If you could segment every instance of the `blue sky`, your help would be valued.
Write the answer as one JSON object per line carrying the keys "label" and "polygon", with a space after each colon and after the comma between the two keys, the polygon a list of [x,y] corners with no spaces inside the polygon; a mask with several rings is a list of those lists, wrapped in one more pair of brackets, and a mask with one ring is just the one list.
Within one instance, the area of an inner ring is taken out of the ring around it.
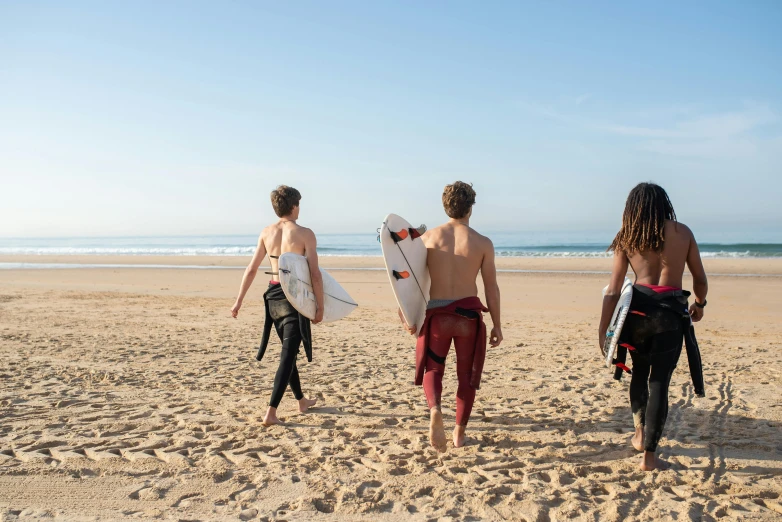
{"label": "blue sky", "polygon": [[279,182],[294,185],[303,193],[301,222],[320,232],[372,232],[386,213],[396,212],[415,222],[436,223],[444,218],[439,200],[444,184],[457,179],[473,182],[478,194],[473,224],[482,231],[616,230],[628,190],[639,181],[653,180],[667,188],[680,218],[708,240],[782,240],[782,36],[782,2],[613,3],[589,2],[268,2],[2,2],[0,8],[0,236],[58,236],[255,233],[274,218],[267,195]]}

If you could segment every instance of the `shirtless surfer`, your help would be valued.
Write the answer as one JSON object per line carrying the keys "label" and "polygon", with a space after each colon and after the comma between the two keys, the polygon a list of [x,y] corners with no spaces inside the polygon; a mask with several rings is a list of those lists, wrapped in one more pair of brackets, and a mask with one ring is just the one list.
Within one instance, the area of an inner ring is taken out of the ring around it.
{"label": "shirtless surfer", "polygon": [[[283,253],[292,252],[306,257],[309,265],[312,284],[317,304],[317,311],[312,323],[318,324],[322,319],[324,307],[323,285],[318,263],[315,234],[309,229],[295,223],[299,216],[301,195],[295,188],[281,185],[271,193],[271,201],[275,212],[280,219],[263,230],[259,238],[255,253],[243,276],[238,296],[231,310],[232,317],[236,318],[245,296],[256,276],[261,263],[268,252],[273,276],[278,273],[278,258]],[[300,314],[287,300],[278,281],[272,279],[264,296],[266,315],[263,336],[257,359],[261,361],[267,346],[273,324],[282,344],[281,359],[275,376],[273,390],[263,424],[268,426],[279,423],[277,408],[289,384],[298,402],[300,412],[305,412],[316,403],[316,399],[307,399],[302,392],[296,361],[300,345],[303,341],[308,361],[312,360],[310,320]]]}
{"label": "shirtless surfer", "polygon": [[[441,407],[442,381],[446,356],[453,341],[456,350],[458,387],[456,397],[456,424],[453,434],[453,445],[458,448],[464,445],[466,427],[480,381],[486,350],[486,330],[482,314],[488,310],[492,319],[490,346],[497,347],[503,339],[500,320],[500,292],[497,284],[493,245],[490,239],[479,234],[468,225],[476,195],[471,185],[458,181],[445,187],[442,200],[449,221],[421,236],[427,248],[427,263],[431,279],[430,296],[425,321],[420,331],[416,348],[416,385],[423,385],[430,411],[430,443],[439,451],[446,451],[446,442]],[[480,302],[476,281],[479,271],[483,278],[488,309]],[[400,311],[400,318],[411,334],[415,335],[416,325],[407,326]]]}
{"label": "shirtless surfer", "polygon": [[[636,276],[631,307],[619,338],[621,353],[617,358],[621,368],[629,349],[633,364],[630,388],[630,398],[635,427],[632,445],[644,453],[640,467],[645,471],[668,468],[668,464],[655,455],[668,412],[668,387],[682,350],[683,338],[686,342],[689,366],[696,394],[703,395],[703,381],[700,357],[691,322],[700,321],[703,316],[708,288],[707,279],[694,235],[686,225],[678,222],[672,205],[666,193],[660,186],[650,183],[641,183],[630,192],[623,215],[621,228],[609,248],[614,252],[611,280],[603,302],[602,315],[599,327],[599,340],[601,348],[605,345],[606,332],[619,297],[629,264]],[[685,264],[692,275],[695,301],[687,310],[689,292],[681,290]]]}

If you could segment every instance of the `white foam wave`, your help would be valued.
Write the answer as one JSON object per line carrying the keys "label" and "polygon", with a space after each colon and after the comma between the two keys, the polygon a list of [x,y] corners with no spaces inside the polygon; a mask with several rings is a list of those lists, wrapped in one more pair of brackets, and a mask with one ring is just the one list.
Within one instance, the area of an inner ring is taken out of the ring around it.
{"label": "white foam wave", "polygon": [[611,258],[613,253],[600,251],[558,251],[554,252],[548,251],[510,251],[496,250],[495,255],[499,257],[523,257],[546,258]]}
{"label": "white foam wave", "polygon": [[240,256],[253,255],[255,247],[238,247],[181,247],[177,248],[167,247],[45,247],[6,247],[0,248],[0,254],[9,255],[117,255],[172,256]]}
{"label": "white foam wave", "polygon": [[[255,251],[255,246],[231,246],[209,247],[191,246],[193,247],[0,247],[0,255],[28,255],[33,256],[42,255],[86,256],[99,255],[136,256],[251,256]],[[499,257],[538,258],[610,258],[614,254],[604,251],[581,251],[577,250],[567,251],[523,251],[498,249],[495,254]],[[721,251],[701,252],[702,258],[730,258],[781,257],[775,253],[771,254],[751,251]],[[327,257],[380,257],[380,253],[369,253],[365,251],[352,251],[348,249],[340,249],[340,253],[319,252],[319,255]]]}
{"label": "white foam wave", "polygon": [[706,258],[737,258],[760,257],[764,257],[758,253],[753,253],[749,251],[739,252],[724,251],[712,252],[705,252],[701,251],[701,257]]}

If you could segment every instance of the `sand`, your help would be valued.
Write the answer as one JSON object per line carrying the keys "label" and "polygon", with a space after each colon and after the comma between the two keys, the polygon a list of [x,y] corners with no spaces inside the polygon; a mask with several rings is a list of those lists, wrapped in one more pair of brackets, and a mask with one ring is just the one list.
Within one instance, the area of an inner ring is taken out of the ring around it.
{"label": "sand", "polygon": [[[596,338],[601,289],[608,278],[601,274],[501,273],[505,343],[490,351],[464,448],[437,453],[427,443],[428,414],[422,389],[412,384],[414,341],[399,325],[386,275],[377,271],[332,271],[362,307],[339,323],[314,326],[314,362],[299,364],[305,391],[320,399],[320,408],[300,415],[289,392],[279,407],[285,426],[261,426],[280,349],[276,339],[261,362],[254,359],[261,330],[263,277],[251,291],[237,321],[229,317],[241,270],[127,269],[0,270],[0,518],[57,517],[72,519],[109,519],[418,520],[778,520],[782,517],[782,406],[779,399],[782,376],[782,269],[777,261],[708,260],[711,272],[778,275],[763,277],[712,277],[706,318],[698,326],[707,386],[707,398],[694,397],[684,355],[671,383],[669,419],[660,454],[674,465],[670,471],[645,473],[638,470],[639,455],[628,445],[632,430],[627,379],[616,383],[600,360]],[[606,260],[515,260],[504,266],[532,270],[608,270]],[[452,427],[455,385],[454,355],[449,355],[443,399],[447,429]],[[122,257],[116,264],[158,264],[165,260]],[[327,265],[356,266],[354,258],[328,258]],[[205,258],[210,262],[236,263],[236,258]],[[364,257],[367,268],[379,260]]]}

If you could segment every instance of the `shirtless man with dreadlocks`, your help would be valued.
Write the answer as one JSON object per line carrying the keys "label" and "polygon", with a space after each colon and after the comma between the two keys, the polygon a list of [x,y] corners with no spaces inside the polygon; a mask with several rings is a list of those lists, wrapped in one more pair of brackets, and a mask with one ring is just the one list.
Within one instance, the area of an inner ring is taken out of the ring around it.
{"label": "shirtless man with dreadlocks", "polygon": [[[696,382],[696,393],[703,393],[700,360],[691,324],[702,319],[708,290],[707,279],[694,235],[687,226],[676,221],[676,215],[667,194],[660,186],[650,183],[640,183],[629,193],[620,228],[609,249],[614,252],[611,280],[603,302],[599,333],[600,347],[604,346],[608,326],[619,298],[628,267],[632,268],[636,276],[630,312],[620,335],[620,345],[630,352],[633,362],[630,396],[635,428],[632,444],[636,450],[644,452],[640,468],[645,471],[668,468],[668,464],[658,458],[656,452],[668,412],[668,389],[673,371],[681,354],[683,338],[687,338],[687,351],[694,384],[696,372],[700,372],[700,389]],[[687,310],[689,292],[682,290],[683,274],[686,265],[692,275],[695,301]]]}

